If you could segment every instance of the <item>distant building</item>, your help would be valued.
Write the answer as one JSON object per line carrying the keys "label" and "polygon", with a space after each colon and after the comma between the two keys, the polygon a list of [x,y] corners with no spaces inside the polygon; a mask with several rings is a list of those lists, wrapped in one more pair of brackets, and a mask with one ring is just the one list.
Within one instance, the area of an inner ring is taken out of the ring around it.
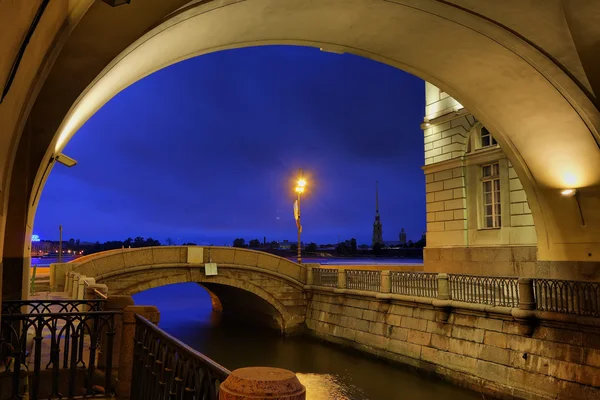
{"label": "distant building", "polygon": [[376,183],[376,209],[375,220],[373,225],[372,246],[375,246],[376,242],[383,246],[382,231],[382,225],[380,219],[379,209],[378,204],[378,180]]}
{"label": "distant building", "polygon": [[407,242],[406,238],[406,234],[403,227],[402,229],[401,227],[401,231],[399,235],[399,241],[401,245],[405,245]]}

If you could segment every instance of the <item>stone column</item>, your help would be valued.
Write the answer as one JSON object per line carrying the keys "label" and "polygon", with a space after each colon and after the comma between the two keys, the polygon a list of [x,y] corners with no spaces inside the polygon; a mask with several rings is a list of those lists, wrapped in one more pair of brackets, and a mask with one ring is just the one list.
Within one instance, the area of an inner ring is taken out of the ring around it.
{"label": "stone column", "polygon": [[390,293],[391,291],[391,275],[390,271],[381,271],[381,287],[380,291],[383,293]]}
{"label": "stone column", "polygon": [[158,309],[153,306],[127,306],[123,312],[122,328],[119,352],[119,366],[116,390],[116,395],[119,400],[129,400],[130,398],[132,375],[132,371],[134,359],[134,343],[136,324],[135,314],[139,314],[154,324],[158,324],[160,314]]}
{"label": "stone column", "polygon": [[438,287],[438,299],[443,300],[450,300],[451,297],[450,294],[449,282],[447,273],[438,273],[437,275]]}
{"label": "stone column", "polygon": [[[115,311],[122,313],[125,308],[129,306],[133,306],[134,302],[131,296],[127,295],[109,295],[104,306],[104,311]],[[114,348],[113,355],[113,370],[116,374],[119,365],[120,353],[119,355],[122,332],[122,314],[116,314],[114,318],[114,331],[113,348]],[[108,338],[105,333],[106,331],[101,332],[101,343],[98,358],[98,366],[103,368],[105,365],[106,357],[105,350],[107,347],[106,343]]]}
{"label": "stone column", "polygon": [[306,400],[306,391],[304,387],[293,372],[279,368],[263,367],[248,367],[234,370],[224,382],[220,385],[219,400]]}
{"label": "stone column", "polygon": [[518,282],[519,286],[519,309],[526,310],[532,310],[536,309],[536,302],[534,294],[533,279],[531,278],[519,278]]}
{"label": "stone column", "polygon": [[341,289],[345,289],[346,287],[346,270],[344,269],[338,269],[338,278],[337,287]]}

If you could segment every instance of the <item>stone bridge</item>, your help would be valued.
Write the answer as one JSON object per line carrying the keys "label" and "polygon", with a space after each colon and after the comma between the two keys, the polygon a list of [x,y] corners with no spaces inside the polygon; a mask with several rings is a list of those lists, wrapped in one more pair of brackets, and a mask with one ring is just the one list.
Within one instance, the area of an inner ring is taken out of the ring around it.
{"label": "stone bridge", "polygon": [[[107,251],[80,258],[65,264],[55,264],[53,277],[58,287],[66,272],[72,271],[82,276],[95,278],[95,282],[107,285],[110,295],[132,295],[145,290],[166,285],[188,282],[195,282],[207,289],[213,299],[213,303],[221,303],[225,312],[232,312],[239,316],[251,316],[253,321],[261,321],[280,328],[282,332],[288,334],[304,326],[307,302],[304,286],[306,282],[306,267],[280,257],[257,251],[236,248],[191,246],[169,247],[162,246]],[[206,276],[205,263],[217,263],[217,275]]]}

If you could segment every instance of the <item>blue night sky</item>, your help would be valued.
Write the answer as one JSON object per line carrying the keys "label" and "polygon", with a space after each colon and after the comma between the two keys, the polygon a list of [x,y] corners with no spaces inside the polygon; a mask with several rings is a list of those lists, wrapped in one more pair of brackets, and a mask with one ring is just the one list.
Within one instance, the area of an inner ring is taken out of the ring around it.
{"label": "blue night sky", "polygon": [[398,240],[399,229],[404,227],[410,240],[418,240],[425,229],[425,198],[423,166],[423,137],[419,126],[424,114],[424,82],[402,71],[361,57],[325,53],[313,48],[272,46],[225,51],[190,59],[154,73],[120,93],[87,122],[63,151],[79,163],[72,168],[56,165],[44,189],[33,230],[43,239],[58,239],[58,225],[63,223],[64,237],[92,241],[119,240],[139,236],[202,244],[230,245],[235,237],[295,241],[296,231],[292,207],[295,196],[291,187],[298,168],[303,168],[310,183],[301,203],[305,242],[332,243],[354,237],[361,243],[370,244],[375,204],[375,180],[379,180],[383,240]]}

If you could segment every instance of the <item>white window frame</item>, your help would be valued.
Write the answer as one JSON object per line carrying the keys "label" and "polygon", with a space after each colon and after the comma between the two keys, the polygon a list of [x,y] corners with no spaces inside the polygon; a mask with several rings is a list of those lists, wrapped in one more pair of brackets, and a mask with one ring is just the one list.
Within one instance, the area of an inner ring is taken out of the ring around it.
{"label": "white window frame", "polygon": [[[491,163],[480,165],[481,181],[481,206],[482,223],[481,225],[483,229],[500,229],[502,226],[502,195],[500,175],[500,164],[498,160]],[[491,196],[491,203],[487,203],[486,198],[489,193]],[[485,169],[490,168],[490,174],[485,176]],[[488,216],[487,207],[491,205],[491,213]],[[491,190],[487,192],[486,187],[489,184]],[[488,225],[488,219],[491,218],[491,225]]]}
{"label": "white window frame", "polygon": [[[488,129],[483,126],[481,126],[479,130],[479,148],[483,148],[481,149],[487,148],[494,147],[498,145],[496,140],[493,136],[489,131]],[[484,145],[484,137],[489,137],[489,143],[488,145]]]}

